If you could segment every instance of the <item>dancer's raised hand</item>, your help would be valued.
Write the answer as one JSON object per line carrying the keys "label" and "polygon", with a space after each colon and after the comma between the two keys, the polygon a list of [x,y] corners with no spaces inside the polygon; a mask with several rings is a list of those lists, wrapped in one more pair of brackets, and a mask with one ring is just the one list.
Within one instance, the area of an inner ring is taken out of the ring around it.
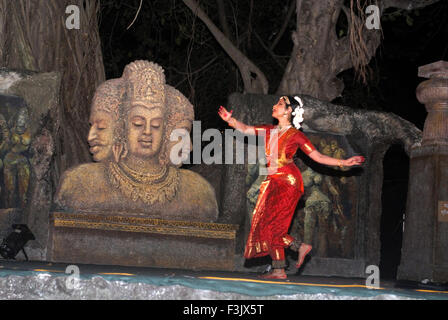
{"label": "dancer's raised hand", "polygon": [[218,111],[219,116],[225,121],[228,122],[230,119],[232,115],[233,111],[228,111],[222,106],[221,105]]}
{"label": "dancer's raised hand", "polygon": [[344,162],[344,166],[349,166],[360,165],[364,163],[365,159],[363,156],[355,156],[345,160]]}

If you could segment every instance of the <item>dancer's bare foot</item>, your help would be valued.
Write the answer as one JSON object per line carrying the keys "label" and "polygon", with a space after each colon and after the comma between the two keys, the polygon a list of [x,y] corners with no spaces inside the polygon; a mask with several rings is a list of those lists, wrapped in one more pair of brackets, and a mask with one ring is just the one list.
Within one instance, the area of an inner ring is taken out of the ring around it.
{"label": "dancer's bare foot", "polygon": [[287,277],[286,273],[285,273],[284,269],[272,269],[274,270],[266,274],[260,275],[259,278],[264,279],[286,279]]}
{"label": "dancer's bare foot", "polygon": [[308,244],[302,243],[299,249],[298,262],[297,260],[296,268],[299,269],[303,263],[304,260],[307,254],[311,251],[312,247],[312,246]]}

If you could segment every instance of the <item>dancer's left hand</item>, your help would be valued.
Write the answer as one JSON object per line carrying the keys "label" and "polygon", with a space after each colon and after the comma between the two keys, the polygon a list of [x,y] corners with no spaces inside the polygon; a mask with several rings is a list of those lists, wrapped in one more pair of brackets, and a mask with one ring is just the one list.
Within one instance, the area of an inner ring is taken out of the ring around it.
{"label": "dancer's left hand", "polygon": [[222,106],[221,105],[218,111],[219,116],[225,121],[228,122],[231,118],[233,111],[232,109],[230,112],[226,110],[227,109]]}
{"label": "dancer's left hand", "polygon": [[344,162],[344,166],[348,166],[361,165],[365,162],[365,158],[362,156],[355,156],[345,160]]}

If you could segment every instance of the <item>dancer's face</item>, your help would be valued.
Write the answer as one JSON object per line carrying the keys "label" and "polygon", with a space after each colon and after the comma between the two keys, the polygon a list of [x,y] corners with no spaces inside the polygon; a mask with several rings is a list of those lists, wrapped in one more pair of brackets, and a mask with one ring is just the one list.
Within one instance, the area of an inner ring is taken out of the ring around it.
{"label": "dancer's face", "polygon": [[273,117],[279,120],[281,118],[285,116],[285,114],[288,114],[288,117],[292,109],[291,108],[286,106],[286,101],[285,103],[284,99],[280,98],[277,103],[277,104],[274,105],[272,109],[272,117]]}

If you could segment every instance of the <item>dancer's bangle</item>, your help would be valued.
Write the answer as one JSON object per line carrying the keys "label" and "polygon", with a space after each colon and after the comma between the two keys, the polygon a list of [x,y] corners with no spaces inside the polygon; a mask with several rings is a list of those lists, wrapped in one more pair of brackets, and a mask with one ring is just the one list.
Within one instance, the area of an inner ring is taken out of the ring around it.
{"label": "dancer's bangle", "polygon": [[232,117],[231,117],[228,122],[229,126],[234,127],[236,126],[236,119]]}
{"label": "dancer's bangle", "polygon": [[338,165],[342,170],[344,167],[342,160],[338,160]]}

